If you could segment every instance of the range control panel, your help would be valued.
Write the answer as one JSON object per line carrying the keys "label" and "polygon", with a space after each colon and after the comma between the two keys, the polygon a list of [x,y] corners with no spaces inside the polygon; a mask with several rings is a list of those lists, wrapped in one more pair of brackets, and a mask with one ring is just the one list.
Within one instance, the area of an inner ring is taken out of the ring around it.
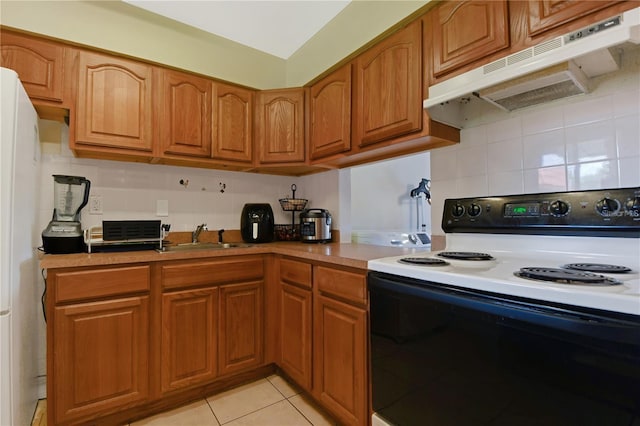
{"label": "range control panel", "polygon": [[565,235],[585,235],[627,237],[640,237],[640,187],[615,189],[516,195],[507,196],[449,199],[445,200],[442,227],[445,232],[466,232]]}

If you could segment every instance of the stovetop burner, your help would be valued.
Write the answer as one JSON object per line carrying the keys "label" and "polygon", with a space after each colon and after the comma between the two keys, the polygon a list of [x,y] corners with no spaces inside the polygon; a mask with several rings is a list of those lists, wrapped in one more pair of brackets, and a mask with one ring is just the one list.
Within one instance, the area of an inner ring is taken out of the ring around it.
{"label": "stovetop burner", "polygon": [[424,257],[407,257],[405,258],[399,259],[399,262],[404,263],[415,265],[430,266],[446,266],[450,263],[440,259]]}
{"label": "stovetop burner", "polygon": [[601,275],[596,274],[589,272],[555,268],[535,267],[526,267],[513,274],[522,278],[556,283],[567,284],[594,285],[617,285],[622,284],[620,281]]}
{"label": "stovetop burner", "polygon": [[627,267],[623,266],[607,264],[587,263],[570,263],[572,264],[563,265],[562,268],[573,270],[584,271],[588,272],[609,273],[626,273],[631,271],[631,269]]}
{"label": "stovetop burner", "polygon": [[442,252],[437,254],[437,256],[446,258],[450,259],[463,260],[479,261],[494,260],[494,258],[490,255],[485,253],[473,252]]}

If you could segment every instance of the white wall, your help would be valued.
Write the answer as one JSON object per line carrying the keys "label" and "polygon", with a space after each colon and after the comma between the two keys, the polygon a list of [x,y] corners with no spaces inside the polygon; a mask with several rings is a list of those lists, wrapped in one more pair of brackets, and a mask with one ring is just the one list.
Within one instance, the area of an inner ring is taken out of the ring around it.
{"label": "white wall", "polygon": [[[426,152],[351,168],[350,174],[351,184],[350,220],[352,230],[369,230],[400,231],[416,230],[416,200],[410,197],[410,191],[418,186],[422,178],[430,179],[430,154]],[[430,233],[431,228],[430,219],[430,207],[427,207],[425,216],[426,232]]]}
{"label": "white wall", "polygon": [[[441,221],[444,198],[500,195],[640,186],[640,55],[626,55],[624,72],[614,78],[602,77],[593,80],[595,90],[591,93],[508,114],[488,114],[476,120],[477,124],[461,131],[461,144],[432,151],[431,160],[433,205],[432,222],[437,224]],[[440,225],[433,227],[433,233],[443,235]]]}

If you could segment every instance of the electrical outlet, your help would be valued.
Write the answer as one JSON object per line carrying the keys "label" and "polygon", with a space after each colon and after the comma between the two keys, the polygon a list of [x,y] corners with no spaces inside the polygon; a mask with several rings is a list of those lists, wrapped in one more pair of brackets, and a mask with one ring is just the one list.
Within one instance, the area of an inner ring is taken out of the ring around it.
{"label": "electrical outlet", "polygon": [[103,212],[102,201],[102,196],[100,195],[92,195],[89,199],[89,213],[92,214],[102,214]]}

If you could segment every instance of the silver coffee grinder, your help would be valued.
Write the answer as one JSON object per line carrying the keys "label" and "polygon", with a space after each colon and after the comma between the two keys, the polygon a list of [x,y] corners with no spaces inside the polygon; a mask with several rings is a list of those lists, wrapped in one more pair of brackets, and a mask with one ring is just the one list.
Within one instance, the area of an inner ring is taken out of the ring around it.
{"label": "silver coffee grinder", "polygon": [[54,205],[53,216],[47,227],[42,233],[43,247],[45,252],[53,254],[75,253],[84,252],[84,242],[80,219],[80,210],[88,203],[90,188],[90,181],[83,177],[59,175],[53,175],[54,181]]}

